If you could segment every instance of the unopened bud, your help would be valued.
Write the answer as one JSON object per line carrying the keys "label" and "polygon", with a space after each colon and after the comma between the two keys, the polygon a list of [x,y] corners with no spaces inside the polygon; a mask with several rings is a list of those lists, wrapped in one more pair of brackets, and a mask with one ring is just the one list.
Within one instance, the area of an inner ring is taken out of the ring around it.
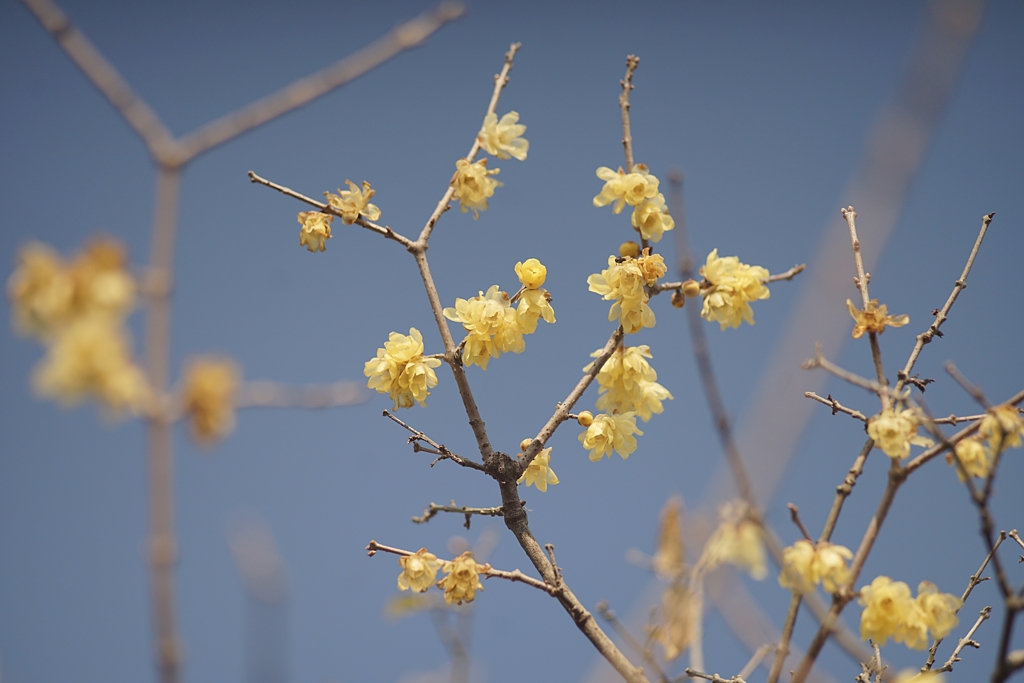
{"label": "unopened bud", "polygon": [[700,287],[699,283],[692,279],[689,279],[683,283],[681,292],[687,297],[691,298],[697,296],[700,292]]}
{"label": "unopened bud", "polygon": [[589,411],[581,411],[577,416],[577,420],[580,425],[585,427],[589,427],[593,422],[593,414]]}
{"label": "unopened bud", "polygon": [[682,308],[685,304],[686,298],[682,292],[677,290],[678,291],[674,291],[671,297],[671,303],[674,307],[678,308]]}
{"label": "unopened bud", "polygon": [[520,444],[520,451],[525,452],[529,447],[533,441],[533,439],[527,438],[522,440]]}
{"label": "unopened bud", "polygon": [[626,241],[619,246],[619,253],[621,257],[636,258],[640,256],[640,245],[633,241]]}

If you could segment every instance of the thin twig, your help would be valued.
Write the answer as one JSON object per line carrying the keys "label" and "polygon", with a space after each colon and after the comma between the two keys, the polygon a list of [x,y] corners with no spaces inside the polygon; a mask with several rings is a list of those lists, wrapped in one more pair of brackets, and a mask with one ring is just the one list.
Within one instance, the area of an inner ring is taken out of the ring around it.
{"label": "thin twig", "polygon": [[806,268],[806,264],[799,264],[782,273],[769,275],[769,277],[762,282],[769,283],[784,281],[789,281],[795,278],[795,276],[803,272]]}
{"label": "thin twig", "polygon": [[757,668],[766,656],[774,647],[772,643],[767,643],[757,648],[741,671],[736,676],[737,679],[743,679],[750,676]]}
{"label": "thin twig", "polygon": [[[621,111],[623,134],[622,142],[624,149],[626,165],[625,169],[626,173],[631,173],[635,164],[633,150],[629,110],[630,110],[629,94],[634,87],[632,83],[633,75],[639,63],[639,57],[631,54],[626,57],[626,71],[624,79],[620,81],[622,91],[619,97],[619,103]],[[648,239],[641,235],[641,250],[649,247]]]}
{"label": "thin twig", "polygon": [[[438,443],[422,432],[411,427],[388,411],[384,410],[381,415],[390,419],[412,433],[407,442],[413,445],[414,452],[425,451],[441,457],[432,463],[431,467],[441,459],[449,459],[464,467],[484,471],[484,466],[476,462],[456,454],[447,449],[443,444]],[[422,441],[428,443],[433,449],[426,449],[418,443]]]}
{"label": "thin twig", "polygon": [[826,398],[822,397],[814,392],[810,391],[804,393],[805,397],[812,399],[830,407],[833,415],[841,412],[866,423],[868,419],[864,414],[859,411],[848,408],[842,405],[829,394]]}
{"label": "thin twig", "polygon": [[595,607],[597,612],[612,628],[625,643],[638,654],[656,675],[661,683],[670,683],[667,675],[648,649],[640,643],[617,617],[616,613],[611,609],[606,601],[601,601]]}
{"label": "thin twig", "polygon": [[738,676],[734,676],[730,678],[723,678],[716,673],[710,674],[698,671],[688,667],[685,670],[686,675],[692,678],[699,678],[707,680],[713,683],[747,683],[744,679]]}
{"label": "thin twig", "polygon": [[846,370],[826,359],[819,343],[815,349],[815,357],[807,360],[802,364],[802,369],[810,369],[821,368],[841,379],[850,383],[886,397],[886,399],[904,400],[904,396],[885,385],[868,379]]}
{"label": "thin twig", "polygon": [[966,281],[995,212],[983,216],[981,228],[959,279],[954,283],[954,287],[945,304],[934,312],[935,318],[926,331],[917,336],[915,345],[903,370],[897,373],[898,381],[895,389],[900,390],[907,381],[919,355],[924,346],[932,341],[935,336],[942,337],[940,327],[946,320],[949,312],[960,293],[966,286]]}
{"label": "thin twig", "polygon": [[962,388],[968,393],[985,409],[989,409],[991,405],[986,398],[980,387],[970,382],[956,367],[952,362],[947,362],[944,366],[945,369]]}
{"label": "thin twig", "polygon": [[[490,516],[503,516],[503,509],[500,507],[478,508],[463,506],[457,506],[454,499],[449,506],[439,505],[432,502],[425,508],[422,516],[412,516],[411,521],[419,524],[426,523],[440,512],[458,513],[465,515],[465,521],[464,525],[466,529],[470,529],[470,521],[472,515]],[[525,504],[525,500],[520,502]]]}
{"label": "thin twig", "polygon": [[788,503],[786,507],[790,510],[791,521],[798,527],[805,539],[813,545],[814,542],[800,518],[798,509],[796,505],[792,503]]}
{"label": "thin twig", "polygon": [[963,648],[968,645],[977,649],[981,645],[972,639],[973,635],[983,622],[989,618],[992,610],[991,606],[986,606],[981,610],[978,618],[974,624],[964,637],[959,640],[957,646],[943,666],[936,670],[938,672],[947,672],[952,671],[954,663],[960,661],[959,655]]}

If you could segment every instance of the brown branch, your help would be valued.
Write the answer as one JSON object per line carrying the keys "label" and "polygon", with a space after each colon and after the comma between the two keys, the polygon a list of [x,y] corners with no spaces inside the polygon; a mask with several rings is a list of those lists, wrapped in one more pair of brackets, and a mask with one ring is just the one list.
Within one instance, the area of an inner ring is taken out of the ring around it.
{"label": "brown branch", "polygon": [[269,381],[252,381],[242,384],[235,397],[235,407],[239,409],[267,407],[280,408],[294,408],[317,409],[353,405],[366,402],[367,396],[362,384],[348,381],[340,381],[329,384],[295,386]]}
{"label": "brown branch", "polygon": [[966,286],[966,281],[995,212],[983,216],[982,225],[966,264],[959,279],[955,282],[953,290],[942,308],[935,311],[935,318],[927,330],[921,334],[917,336],[915,345],[903,370],[897,373],[898,381],[895,389],[900,390],[907,381],[909,376],[924,345],[930,343],[935,336],[942,336],[940,329],[941,325],[946,321],[948,314],[960,293]]}
{"label": "brown branch", "polygon": [[[501,72],[495,76],[495,86],[485,116],[495,113],[501,92],[508,82],[508,75],[513,65],[514,57],[522,43],[512,43],[505,55],[505,60]],[[447,189],[423,228],[417,241],[424,248],[435,226],[441,215],[448,210],[455,191],[454,187],[450,185]],[[481,146],[479,133],[465,158],[468,162],[472,163]]]}
{"label": "brown branch", "polygon": [[[407,442],[413,445],[413,452],[427,452],[441,457],[431,463],[431,468],[439,461],[445,459],[451,460],[461,466],[485,472],[485,467],[476,462],[463,457],[450,451],[442,444],[438,443],[422,432],[411,427],[388,411],[384,409],[382,416],[390,419],[412,433]],[[428,443],[432,448],[426,448],[420,445],[420,441]]]}
{"label": "brown branch", "polygon": [[643,646],[617,617],[616,613],[611,609],[606,601],[601,601],[594,607],[598,613],[613,629],[624,642],[639,655],[656,675],[660,683],[670,683],[667,675],[652,655],[649,649]]}
{"label": "brown branch", "polygon": [[978,618],[974,624],[963,638],[959,639],[957,646],[943,666],[935,670],[939,673],[952,671],[954,663],[962,660],[958,656],[964,647],[969,645],[975,648],[981,647],[972,637],[981,624],[991,616],[991,606],[986,606],[981,610]]}
{"label": "brown branch", "polygon": [[815,349],[815,357],[807,360],[801,365],[803,369],[812,369],[821,368],[845,381],[873,392],[881,396],[885,396],[887,401],[891,399],[902,400],[904,397],[896,392],[885,384],[870,380],[848,371],[826,359],[819,343]]}
{"label": "brown branch", "polygon": [[640,59],[634,55],[628,55],[626,61],[626,71],[624,79],[620,81],[622,92],[619,97],[619,103],[622,115],[623,133],[622,143],[624,148],[626,167],[626,173],[632,172],[634,161],[629,113],[630,108],[629,93],[634,87],[632,83],[633,74],[638,66]]}
{"label": "brown branch", "polygon": [[744,679],[738,676],[734,676],[730,678],[723,678],[716,673],[710,674],[694,670],[688,667],[685,670],[686,675],[692,678],[699,678],[707,680],[713,683],[747,683]]}
{"label": "brown branch", "polygon": [[398,26],[369,45],[317,72],[293,82],[280,90],[209,123],[182,138],[177,151],[178,163],[184,163],[209,150],[306,104],[358,78],[403,52],[419,45],[445,24],[459,18],[465,11],[462,5],[450,2],[445,2],[413,19]]}
{"label": "brown branch", "polygon": [[799,264],[782,273],[769,275],[769,277],[762,282],[769,283],[784,281],[789,281],[795,278],[795,276],[803,272],[806,268],[806,264]]}
{"label": "brown branch", "polygon": [[868,418],[864,414],[859,411],[848,408],[841,404],[829,394],[827,398],[822,397],[814,392],[809,391],[804,393],[804,396],[811,399],[828,406],[832,409],[832,414],[836,415],[839,411],[863,422],[867,422]]}
{"label": "brown branch", "polygon": [[[464,528],[470,529],[472,515],[491,516],[503,516],[503,512],[502,507],[477,508],[462,506],[457,506],[453,499],[450,506],[438,505],[432,502],[425,508],[422,516],[414,516],[410,519],[415,523],[420,524],[426,523],[440,512],[459,513],[465,516]],[[520,502],[525,505],[525,500]]]}

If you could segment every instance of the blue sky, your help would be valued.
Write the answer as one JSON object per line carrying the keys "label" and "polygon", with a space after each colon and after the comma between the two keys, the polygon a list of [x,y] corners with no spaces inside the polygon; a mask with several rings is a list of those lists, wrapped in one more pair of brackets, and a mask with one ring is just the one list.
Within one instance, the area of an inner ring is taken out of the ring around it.
{"label": "blue sky", "polygon": [[[611,331],[606,306],[584,283],[629,234],[628,219],[590,204],[600,186],[593,169],[623,163],[617,95],[627,53],[640,55],[632,112],[636,157],[664,180],[672,167],[685,171],[687,223],[698,256],[715,249],[777,272],[807,262],[809,272],[755,305],[756,326],[722,332],[707,326],[724,396],[753,461],[788,464],[781,486],[765,485],[767,515],[788,543],[796,539],[784,505],[795,502],[814,534],[864,437],[858,423],[821,409],[806,427],[775,424],[797,444],[791,453],[761,453],[744,420],[765,405],[762,379],[808,287],[851,280],[852,262],[832,272],[813,260],[841,224],[837,209],[854,202],[869,133],[898,88],[929,3],[477,3],[465,18],[353,84],[200,158],[184,172],[172,332],[172,368],[196,352],[229,352],[251,377],[298,383],[362,379],[362,366],[393,330],[422,329],[430,352],[442,350],[412,261],[396,244],[339,224],[325,254],[310,254],[297,245],[296,202],[247,181],[249,170],[312,196],[364,178],[374,184],[383,222],[409,235],[421,228],[477,130],[508,43],[524,43],[498,111],[518,110],[531,144],[528,160],[497,162],[504,183],[479,221],[453,210],[442,218],[428,253],[445,305],[491,286],[515,287],[514,262],[536,256],[546,264],[558,322],[529,337],[527,350],[469,374],[493,443],[506,452],[537,430]],[[529,568],[513,538],[498,523],[438,517],[422,527],[408,521],[430,501],[486,506],[500,502],[493,481],[410,452],[399,429],[378,416],[391,402],[368,392],[365,404],[328,411],[249,411],[218,450],[200,451],[176,431],[180,618],[188,680],[244,680],[246,596],[225,540],[232,519],[254,513],[273,532],[288,575],[287,664],[291,681],[409,681],[444,666],[446,656],[426,615],[391,623],[381,615],[399,570],[392,556],[365,557],[367,541],[445,552],[450,537],[500,531],[490,562],[499,568]],[[28,378],[42,351],[4,326],[0,337],[0,669],[5,681],[153,680],[145,565],[146,506],[143,431],[137,423],[106,424],[91,405],[67,411],[33,397]],[[1024,214],[1024,46],[1018,36],[1024,11],[1016,2],[991,2],[885,243],[871,269],[871,294],[912,320],[881,339],[888,369],[901,364],[958,277],[984,213],[997,212],[967,287],[938,339],[921,355],[920,375],[938,379],[925,396],[937,415],[977,410],[941,371],[949,358],[998,401],[1024,385],[1018,277]],[[139,265],[148,255],[154,175],[143,146],[22,6],[0,4],[0,262],[12,268],[19,245],[37,238],[69,254],[99,230],[123,238]],[[177,136],[334,61],[430,6],[426,3],[76,2],[62,6]],[[681,494],[693,512],[707,511],[721,459],[693,364],[684,315],[656,299],[657,327],[638,335],[674,400],[646,426],[635,456],[591,464],[567,424],[553,440],[552,464],[563,482],[543,494],[524,488],[535,536],[555,545],[568,581],[586,606],[606,599],[622,614],[643,613],[651,577],[624,559],[630,547],[651,552],[658,512],[670,495]],[[985,554],[967,494],[944,463],[935,460],[902,490],[863,577],[886,574],[915,586],[923,578],[958,594]],[[595,653],[558,606],[535,590],[492,580],[475,604],[474,665],[478,681],[591,680]],[[474,446],[452,380],[442,369],[427,406],[401,416],[461,454]],[[877,501],[886,463],[876,451],[836,531],[835,541],[855,548]],[[711,615],[705,638],[709,669],[737,671],[748,656],[718,616]],[[1024,508],[1012,485],[1024,476],[1019,452],[1011,452],[997,488],[996,516],[1003,529],[1024,525]],[[980,629],[981,651],[967,651],[952,680],[976,680],[993,662],[998,620]],[[870,372],[867,344],[834,342],[825,352],[848,368]],[[780,623],[788,596],[771,580],[744,583]],[[868,413],[876,411],[871,395],[831,381],[820,389]],[[850,286],[802,352],[836,334]],[[859,669],[830,646],[821,661],[841,681]],[[883,652],[899,666],[917,666],[924,658],[892,643]],[[963,611],[966,616],[999,599],[984,583]],[[873,239],[873,216],[857,203],[862,239]],[[807,643],[811,619],[801,616],[796,641]],[[671,234],[658,246],[671,255]]]}

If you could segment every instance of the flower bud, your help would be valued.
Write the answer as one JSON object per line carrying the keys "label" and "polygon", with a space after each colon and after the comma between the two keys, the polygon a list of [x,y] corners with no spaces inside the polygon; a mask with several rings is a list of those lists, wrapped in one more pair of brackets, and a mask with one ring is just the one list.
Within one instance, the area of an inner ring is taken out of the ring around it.
{"label": "flower bud", "polygon": [[691,298],[697,296],[700,292],[700,287],[699,283],[692,279],[689,279],[683,283],[681,292],[687,297]]}
{"label": "flower bud", "polygon": [[578,414],[577,419],[579,425],[585,427],[589,427],[593,422],[593,414],[589,411],[583,411]]}
{"label": "flower bud", "polygon": [[674,291],[671,297],[671,304],[677,308],[681,308],[685,305],[686,298],[682,291]]}
{"label": "flower bud", "polygon": [[640,256],[640,247],[635,241],[626,241],[619,246],[619,254],[621,257],[636,258]]}
{"label": "flower bud", "polygon": [[520,451],[525,452],[533,441],[533,439],[527,438],[522,440],[520,444]]}

